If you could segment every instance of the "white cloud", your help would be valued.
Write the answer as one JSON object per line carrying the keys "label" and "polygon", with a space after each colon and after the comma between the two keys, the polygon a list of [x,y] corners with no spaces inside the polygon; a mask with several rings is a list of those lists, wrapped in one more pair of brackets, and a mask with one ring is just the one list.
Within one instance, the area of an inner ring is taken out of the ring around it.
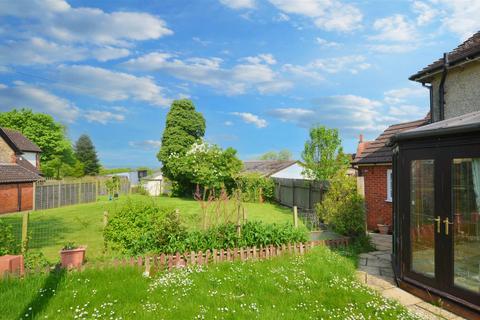
{"label": "white cloud", "polygon": [[157,39],[173,33],[162,19],[147,13],[120,11],[107,13],[97,8],[81,7],[73,8],[66,1],[58,0],[36,1],[24,0],[16,1],[0,1],[0,15],[27,18],[35,21],[37,25],[29,25],[29,29],[62,41],[113,45],[124,45],[130,41],[137,41]]}
{"label": "white cloud", "polygon": [[281,12],[277,15],[278,16],[274,18],[274,21],[281,22],[289,21],[290,19],[290,17],[282,12]]}
{"label": "white cloud", "polygon": [[382,102],[355,95],[344,95],[340,96],[334,96],[315,99],[313,108],[280,108],[274,109],[269,112],[272,116],[276,117],[283,121],[292,122],[301,127],[307,128],[313,125],[319,124],[334,128],[338,128],[345,133],[352,134],[356,134],[359,132],[375,132],[384,129],[386,120],[381,113]]}
{"label": "white cloud", "polygon": [[100,110],[88,110],[84,112],[84,118],[89,122],[97,122],[105,125],[106,124],[112,122],[121,122],[125,120],[125,116],[124,114],[120,114],[117,112],[115,113],[110,111]]}
{"label": "white cloud", "polygon": [[101,68],[84,65],[73,65],[71,66],[62,66],[58,67],[58,80],[57,84],[63,88],[76,93],[84,94],[108,101],[118,101],[130,99],[146,102],[150,104],[165,107],[170,104],[170,100],[165,97],[163,93],[164,89],[156,84],[150,77],[139,77],[126,73],[116,72]]}
{"label": "white cloud", "polygon": [[322,59],[317,59],[305,65],[296,65],[286,64],[283,66],[283,70],[300,77],[305,77],[317,80],[323,80],[325,74],[334,74],[344,72],[348,72],[352,74],[356,74],[371,67],[371,65],[366,62],[366,57],[359,55],[350,55],[346,56]]}
{"label": "white cloud", "polygon": [[[122,65],[130,70],[154,72],[155,71],[163,71],[179,79],[211,87],[221,92],[231,95],[243,94],[250,89],[255,89],[261,93],[272,92],[276,92],[275,88],[278,87],[278,91],[286,88],[286,82],[281,80],[276,72],[271,68],[271,64],[276,62],[273,56],[269,54],[263,54],[258,56],[239,59],[243,61],[229,68],[222,67],[223,59],[214,57],[208,58],[189,58],[182,60],[171,54],[158,52],[154,52],[126,62]],[[282,86],[274,85],[279,82],[284,84]]]}
{"label": "white cloud", "polygon": [[438,0],[445,7],[442,21],[445,27],[446,27],[451,31],[455,33],[463,40],[465,40],[479,30],[480,30],[480,19],[477,18],[480,16],[480,1],[462,0]]}
{"label": "white cloud", "polygon": [[71,102],[63,98],[57,96],[43,89],[39,88],[20,82],[15,82],[15,86],[0,85],[0,107],[5,111],[10,110],[13,108],[30,108],[38,112],[42,112],[50,114],[63,121],[72,122],[78,117],[80,113],[78,108]]}
{"label": "white cloud", "polygon": [[277,61],[276,60],[272,54],[260,54],[256,56],[250,56],[240,59],[252,64],[258,64],[265,63],[269,65],[273,65],[277,63]]}
{"label": "white cloud", "polygon": [[233,122],[231,121],[225,121],[224,124],[226,126],[232,126],[233,124]]}
{"label": "white cloud", "polygon": [[101,47],[93,50],[92,55],[98,60],[103,62],[111,60],[122,58],[127,56],[131,53],[128,49],[124,48],[119,48],[108,46],[104,46],[106,47]]}
{"label": "white cloud", "polygon": [[45,40],[42,38],[34,37],[30,39],[18,41],[7,41],[0,45],[0,63],[15,65],[49,64],[67,61],[76,62],[90,58],[94,58],[100,61],[106,61],[127,56],[130,54],[129,49],[110,47],[111,46],[97,47],[74,46],[67,44],[61,44]]}
{"label": "white cloud", "polygon": [[333,41],[329,41],[325,39],[318,37],[317,36],[316,41],[320,46],[328,48],[333,48],[338,47],[341,45],[338,43]]}
{"label": "white cloud", "polygon": [[27,17],[36,17],[41,13],[45,15],[49,15],[63,12],[68,11],[71,7],[66,1],[62,0],[19,0],[15,1],[0,1],[0,14],[4,15],[20,17],[24,18]]}
{"label": "white cloud", "polygon": [[257,127],[259,128],[263,128],[267,126],[268,124],[266,120],[261,118],[258,116],[251,113],[245,112],[233,112],[230,114],[240,117],[244,122],[253,124]]}
{"label": "white cloud", "polygon": [[158,150],[161,146],[161,141],[148,139],[149,140],[137,141],[131,141],[129,142],[129,146],[136,148],[147,150],[153,150],[151,149]]}
{"label": "white cloud", "polygon": [[256,5],[255,0],[220,0],[220,4],[221,3],[226,6],[233,9],[251,9],[255,8]]}
{"label": "white cloud", "polygon": [[304,0],[300,1],[282,0],[268,0],[280,10],[287,14],[295,14],[311,18],[317,27],[329,31],[341,31],[345,32],[354,30],[360,27],[363,16],[360,10],[353,5],[344,3],[338,0]]}
{"label": "white cloud", "polygon": [[388,108],[388,114],[391,116],[401,119],[413,119],[415,120],[423,118],[427,115],[424,109],[415,105],[410,105],[406,104],[404,105],[392,106]]}
{"label": "white cloud", "polygon": [[411,22],[407,21],[406,17],[402,15],[397,14],[395,15],[378,19],[374,21],[373,28],[379,33],[370,37],[372,39],[377,40],[381,40],[391,42],[408,42],[416,39],[416,30]]}
{"label": "white cloud", "polygon": [[439,11],[424,1],[415,1],[412,3],[412,7],[413,11],[417,14],[417,18],[416,20],[418,25],[422,26],[427,24],[431,22],[431,21],[435,19]]}
{"label": "white cloud", "polygon": [[382,53],[404,53],[412,51],[416,49],[417,49],[417,45],[413,43],[407,45],[405,44],[384,44],[368,45],[368,48],[374,51]]}
{"label": "white cloud", "polygon": [[384,99],[387,104],[395,104],[406,103],[409,99],[428,96],[428,90],[422,87],[414,87],[410,88],[407,87],[403,88],[389,90],[384,93],[385,99]]}

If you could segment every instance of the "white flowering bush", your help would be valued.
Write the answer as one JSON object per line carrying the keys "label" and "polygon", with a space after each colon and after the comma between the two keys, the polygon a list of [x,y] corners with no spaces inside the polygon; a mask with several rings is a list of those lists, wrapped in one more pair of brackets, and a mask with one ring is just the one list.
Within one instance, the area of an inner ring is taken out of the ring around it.
{"label": "white flowering bush", "polygon": [[172,173],[182,181],[193,185],[197,185],[211,189],[219,189],[223,187],[229,188],[233,186],[234,180],[234,176],[240,171],[242,164],[236,155],[236,150],[229,148],[222,150],[219,146],[200,140],[191,146],[191,147],[182,157],[177,154],[172,154],[170,163]]}

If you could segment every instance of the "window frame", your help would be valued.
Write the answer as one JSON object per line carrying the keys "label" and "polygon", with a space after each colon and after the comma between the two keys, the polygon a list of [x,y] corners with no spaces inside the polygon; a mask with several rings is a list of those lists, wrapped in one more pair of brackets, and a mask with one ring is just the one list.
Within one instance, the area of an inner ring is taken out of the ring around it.
{"label": "window frame", "polygon": [[387,178],[386,184],[387,182],[386,189],[386,193],[387,193],[385,202],[392,202],[393,200],[393,180],[392,169],[390,168],[391,169],[387,169],[386,176],[387,174],[386,180]]}

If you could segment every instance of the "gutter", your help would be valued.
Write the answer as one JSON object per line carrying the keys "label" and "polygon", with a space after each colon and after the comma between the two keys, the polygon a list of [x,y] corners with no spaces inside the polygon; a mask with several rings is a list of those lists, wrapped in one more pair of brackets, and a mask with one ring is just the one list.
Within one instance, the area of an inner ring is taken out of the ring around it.
{"label": "gutter", "polygon": [[[448,55],[447,53],[444,53],[443,60],[443,67],[441,80],[439,86],[439,121],[443,120],[445,119],[444,115],[445,103],[445,83],[448,71],[449,64]],[[433,116],[431,113],[431,118],[433,118]]]}
{"label": "gutter", "polygon": [[392,146],[396,143],[400,141],[408,140],[418,138],[436,137],[448,135],[468,133],[475,132],[480,132],[480,123],[471,124],[460,126],[441,128],[434,129],[421,131],[411,132],[407,132],[396,135],[393,136],[388,143],[387,146]]}
{"label": "gutter", "polygon": [[[459,58],[451,60],[450,59],[450,64],[451,68],[455,67],[459,67],[471,62],[475,61],[480,60],[480,49],[475,52],[474,52],[469,55]],[[425,72],[420,72],[409,77],[409,80],[413,81],[422,82],[427,82],[426,79],[436,75],[442,72],[442,69],[443,65],[438,65],[435,69]]]}

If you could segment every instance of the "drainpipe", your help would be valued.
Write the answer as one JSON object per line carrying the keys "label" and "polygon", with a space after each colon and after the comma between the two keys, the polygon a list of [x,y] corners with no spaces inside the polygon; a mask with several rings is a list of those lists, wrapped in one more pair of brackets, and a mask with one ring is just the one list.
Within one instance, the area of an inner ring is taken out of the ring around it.
{"label": "drainpipe", "polygon": [[433,94],[432,85],[428,85],[423,82],[422,81],[422,85],[423,87],[428,89],[429,91],[429,100],[430,118],[428,122],[428,123],[432,123],[433,121]]}
{"label": "drainpipe", "polygon": [[445,99],[445,87],[444,89],[445,82],[447,75],[449,63],[447,53],[444,53],[443,60],[443,68],[441,80],[439,87],[439,121],[444,120]]}

